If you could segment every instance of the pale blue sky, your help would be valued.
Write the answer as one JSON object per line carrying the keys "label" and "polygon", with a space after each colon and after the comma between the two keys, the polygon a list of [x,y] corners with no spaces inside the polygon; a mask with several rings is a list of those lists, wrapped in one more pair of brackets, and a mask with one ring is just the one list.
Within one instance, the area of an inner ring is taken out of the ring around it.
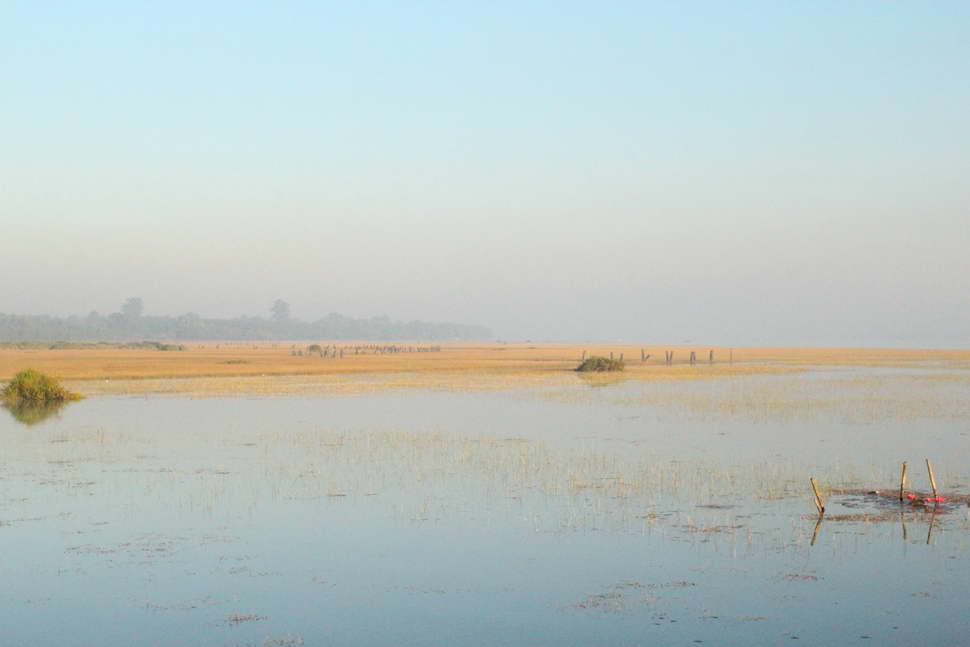
{"label": "pale blue sky", "polygon": [[722,343],[849,343],[970,344],[970,2],[768,2],[500,2],[482,3],[8,2],[0,2],[0,274],[0,311],[64,313],[114,310],[126,296],[143,296],[148,313],[197,312],[207,317],[262,313],[277,296],[292,302],[295,316],[312,319],[330,313],[464,321],[490,325],[500,337]]}

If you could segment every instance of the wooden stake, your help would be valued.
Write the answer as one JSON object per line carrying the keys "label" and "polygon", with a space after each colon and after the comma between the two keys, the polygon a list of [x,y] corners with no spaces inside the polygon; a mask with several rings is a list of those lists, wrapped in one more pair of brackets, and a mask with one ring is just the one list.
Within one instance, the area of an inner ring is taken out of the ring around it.
{"label": "wooden stake", "polygon": [[904,496],[904,492],[906,481],[907,466],[907,462],[905,460],[902,464],[902,468],[900,484],[899,493],[899,499],[902,503]]}
{"label": "wooden stake", "polygon": [[934,498],[938,497],[937,490],[937,485],[935,479],[934,474],[930,460],[927,457],[926,463],[933,492]]}
{"label": "wooden stake", "polygon": [[824,503],[821,496],[819,492],[814,478],[810,478],[810,482],[814,493],[815,499],[815,503],[818,510],[819,516],[823,515],[825,510]]}

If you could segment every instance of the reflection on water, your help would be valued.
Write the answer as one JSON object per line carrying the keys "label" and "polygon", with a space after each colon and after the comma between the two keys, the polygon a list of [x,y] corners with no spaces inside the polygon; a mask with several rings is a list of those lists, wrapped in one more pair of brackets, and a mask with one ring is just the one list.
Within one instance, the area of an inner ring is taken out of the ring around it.
{"label": "reflection on water", "polygon": [[627,381],[628,377],[621,372],[578,372],[574,374],[578,381],[588,387],[595,388],[617,385]]}
{"label": "reflection on water", "polygon": [[[764,384],[668,385],[620,383],[593,390],[583,385],[549,391],[467,394],[412,392],[343,397],[243,399],[95,398],[78,403],[28,435],[11,419],[0,423],[0,573],[8,584],[0,590],[0,619],[8,645],[318,645],[488,645],[773,644],[798,638],[802,644],[959,644],[969,627],[965,611],[970,571],[970,509],[958,495],[937,508],[904,504],[870,490],[894,487],[900,460],[936,456],[937,479],[948,494],[968,491],[967,420],[952,416],[870,422],[838,416],[776,418],[758,425],[728,409],[718,418],[707,405],[690,408],[691,392],[704,403],[736,399],[737,389],[778,389]],[[826,496],[826,516],[817,519],[807,476],[816,476]],[[864,379],[849,401],[880,397]],[[959,391],[931,391],[925,397],[945,401]],[[657,390],[678,396],[658,403]],[[816,394],[824,387],[805,384],[805,393]]]}
{"label": "reflection on water", "polygon": [[12,415],[14,419],[23,424],[29,426],[37,424],[59,413],[66,404],[65,402],[38,403],[22,402],[17,403],[3,403],[3,407]]}

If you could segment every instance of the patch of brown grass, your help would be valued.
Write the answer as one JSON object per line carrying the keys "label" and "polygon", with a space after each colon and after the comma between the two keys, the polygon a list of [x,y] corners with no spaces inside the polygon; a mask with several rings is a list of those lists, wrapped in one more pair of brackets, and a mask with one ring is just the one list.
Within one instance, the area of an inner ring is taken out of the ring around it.
{"label": "patch of brown grass", "polygon": [[[316,387],[363,389],[414,386],[430,388],[500,388],[511,383],[575,383],[580,378],[572,371],[583,354],[624,357],[627,368],[622,377],[600,376],[586,379],[595,386],[598,380],[698,380],[740,375],[789,373],[825,366],[931,366],[943,364],[958,370],[970,365],[970,351],[871,349],[790,348],[751,348],[642,346],[652,357],[641,363],[641,346],[517,344],[442,345],[440,352],[356,355],[350,350],[340,359],[291,355],[291,349],[304,347],[305,343],[238,343],[212,342],[188,344],[185,352],[165,353],[143,349],[32,349],[0,348],[0,380],[28,366],[73,382],[75,387],[87,393],[114,392],[175,392],[182,393],[287,392]],[[664,365],[664,350],[674,351],[674,365]],[[687,362],[692,349],[699,359],[693,366]],[[283,385],[268,382],[285,375]],[[714,350],[714,363],[708,363],[708,351]],[[353,343],[337,343],[351,350]],[[164,384],[160,380],[183,380]],[[216,378],[228,381],[216,385]]]}

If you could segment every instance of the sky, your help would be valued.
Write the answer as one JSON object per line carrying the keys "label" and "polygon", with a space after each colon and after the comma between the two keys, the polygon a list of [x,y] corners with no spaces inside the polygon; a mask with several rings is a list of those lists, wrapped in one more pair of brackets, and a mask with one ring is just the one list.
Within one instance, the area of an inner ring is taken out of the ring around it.
{"label": "sky", "polygon": [[487,324],[499,339],[731,344],[970,346],[970,2],[353,2],[3,2],[0,18],[0,313],[112,313],[129,295],[144,298],[146,314],[267,315],[273,299],[287,300],[296,318],[311,320],[332,313]]}

